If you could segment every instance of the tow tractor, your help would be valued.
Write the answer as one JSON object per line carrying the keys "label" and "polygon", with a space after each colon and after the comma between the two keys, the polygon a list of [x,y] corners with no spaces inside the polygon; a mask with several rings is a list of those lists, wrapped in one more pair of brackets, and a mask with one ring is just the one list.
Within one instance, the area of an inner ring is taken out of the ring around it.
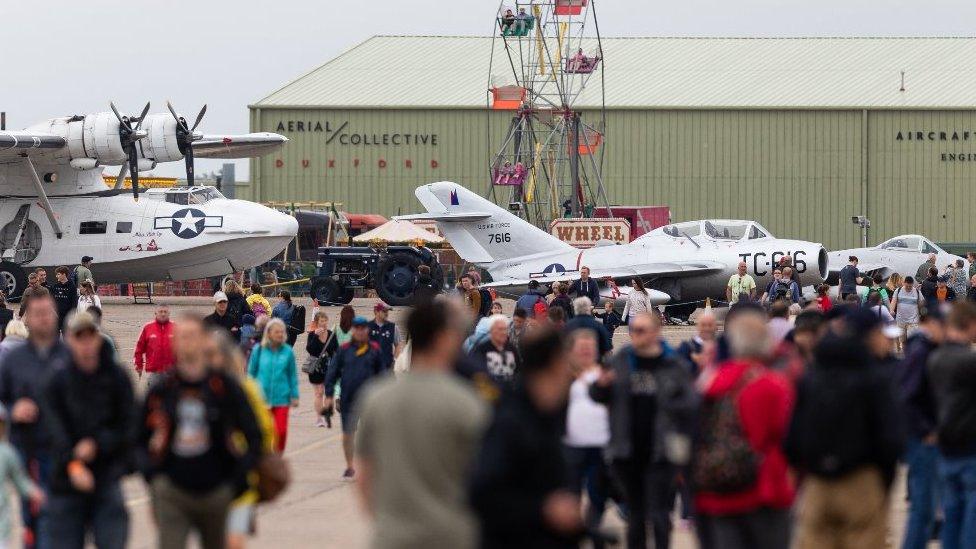
{"label": "tow tractor", "polygon": [[425,246],[393,246],[377,248],[367,246],[353,247],[330,246],[317,248],[317,273],[311,280],[311,296],[321,304],[349,304],[353,298],[356,289],[375,289],[380,299],[392,306],[412,305],[418,270],[421,265],[429,265],[434,283],[443,286],[443,272],[434,253]]}

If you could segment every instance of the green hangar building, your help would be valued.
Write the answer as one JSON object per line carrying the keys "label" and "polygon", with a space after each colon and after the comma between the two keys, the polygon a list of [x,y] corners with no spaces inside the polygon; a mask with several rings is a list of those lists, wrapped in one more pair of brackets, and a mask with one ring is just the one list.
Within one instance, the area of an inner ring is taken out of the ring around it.
{"label": "green hangar building", "polygon": [[[584,88],[576,105],[590,121],[605,114],[603,180],[611,203],[621,205],[669,205],[673,221],[704,218],[755,218],[779,236],[821,241],[830,250],[860,245],[862,232],[850,219],[861,214],[871,219],[868,240],[873,244],[896,234],[920,233],[942,243],[965,245],[976,241],[976,38],[602,38],[601,94]],[[431,181],[450,180],[484,193],[490,184],[489,165],[512,117],[512,111],[491,110],[489,87],[512,74],[508,57],[498,54],[497,37],[376,36],[250,105],[250,130],[285,134],[291,141],[276,154],[251,161],[251,184],[238,189],[238,196],[258,201],[336,201],[350,211],[391,215],[419,211],[413,188]]]}

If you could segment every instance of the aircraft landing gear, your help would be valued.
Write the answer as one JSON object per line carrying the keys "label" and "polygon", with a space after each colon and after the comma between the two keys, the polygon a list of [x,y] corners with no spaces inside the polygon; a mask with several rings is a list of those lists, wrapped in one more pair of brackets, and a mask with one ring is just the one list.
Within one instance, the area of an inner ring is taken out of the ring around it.
{"label": "aircraft landing gear", "polygon": [[686,326],[691,324],[689,319],[691,315],[698,308],[698,304],[685,304],[683,305],[666,306],[664,312],[665,318],[667,322],[676,325],[681,325]]}
{"label": "aircraft landing gear", "polygon": [[27,286],[27,277],[22,267],[10,261],[0,261],[0,290],[6,294],[7,299],[20,298]]}

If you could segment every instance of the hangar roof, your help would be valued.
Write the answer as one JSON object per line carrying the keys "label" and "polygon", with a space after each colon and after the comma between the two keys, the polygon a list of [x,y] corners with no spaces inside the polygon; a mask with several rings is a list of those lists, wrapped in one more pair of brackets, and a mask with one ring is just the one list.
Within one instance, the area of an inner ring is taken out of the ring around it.
{"label": "hangar roof", "polygon": [[[604,70],[607,108],[719,109],[724,108],[844,109],[849,108],[903,109],[976,108],[976,37],[926,38],[603,38],[604,62],[597,71]],[[289,83],[250,106],[264,108],[485,108],[490,80],[493,86],[511,83],[512,72],[500,38],[470,36],[375,36]],[[583,108],[600,106],[598,87],[589,85],[576,105]],[[489,67],[493,46],[495,51],[491,72]],[[901,71],[905,71],[903,92]]]}

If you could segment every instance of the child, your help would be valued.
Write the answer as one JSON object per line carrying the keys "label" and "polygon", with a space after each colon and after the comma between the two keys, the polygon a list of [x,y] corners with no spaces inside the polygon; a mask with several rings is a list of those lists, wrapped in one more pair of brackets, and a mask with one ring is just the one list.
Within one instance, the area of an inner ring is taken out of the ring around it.
{"label": "child", "polygon": [[242,323],[240,335],[242,347],[246,353],[253,345],[254,336],[257,330],[255,324],[255,316],[251,314],[244,314],[242,317]]}
{"label": "child", "polygon": [[833,307],[832,301],[828,294],[830,288],[827,284],[822,284],[817,289],[817,295],[816,302],[822,313],[825,313]]}
{"label": "child", "polygon": [[601,313],[594,311],[594,317],[603,319],[603,324],[612,337],[615,330],[622,324],[622,320],[619,314],[614,309],[614,302],[611,298],[604,301],[604,311]]}
{"label": "child", "polygon": [[267,299],[263,295],[263,289],[260,284],[254,283],[251,287],[252,294],[246,298],[246,302],[251,309],[255,318],[257,318],[263,315],[270,315],[272,310],[271,306]]}
{"label": "child", "polygon": [[[12,510],[9,498],[9,489],[8,483],[12,483],[22,498],[29,500],[29,504],[35,508],[39,508],[44,505],[45,498],[43,493],[38,487],[27,475],[19,458],[5,436],[7,421],[7,414],[5,409],[0,405],[0,481],[4,482],[0,493],[0,546],[9,546],[12,530]],[[26,501],[21,505],[27,505]]]}

